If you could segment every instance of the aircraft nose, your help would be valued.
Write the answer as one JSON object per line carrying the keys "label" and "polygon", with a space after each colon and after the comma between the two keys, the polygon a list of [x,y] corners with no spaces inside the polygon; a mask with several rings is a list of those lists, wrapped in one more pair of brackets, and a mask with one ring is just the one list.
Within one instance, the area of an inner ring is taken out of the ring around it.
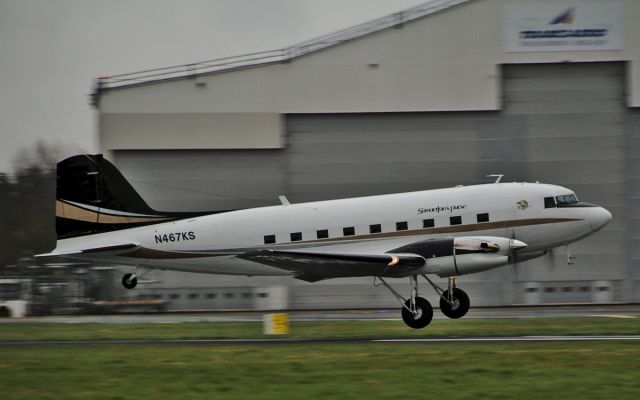
{"label": "aircraft nose", "polygon": [[609,223],[612,219],[612,214],[606,209],[602,207],[597,207],[592,213],[590,220],[591,222],[592,228],[594,231],[598,230],[602,228]]}

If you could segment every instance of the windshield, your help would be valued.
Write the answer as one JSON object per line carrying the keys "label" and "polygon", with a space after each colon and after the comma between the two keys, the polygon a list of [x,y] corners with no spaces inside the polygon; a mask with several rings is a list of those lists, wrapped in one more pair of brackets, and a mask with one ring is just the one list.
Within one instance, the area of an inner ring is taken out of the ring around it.
{"label": "windshield", "polygon": [[568,194],[570,195],[566,195],[556,196],[555,198],[557,206],[558,207],[569,206],[578,203],[578,200],[575,194]]}

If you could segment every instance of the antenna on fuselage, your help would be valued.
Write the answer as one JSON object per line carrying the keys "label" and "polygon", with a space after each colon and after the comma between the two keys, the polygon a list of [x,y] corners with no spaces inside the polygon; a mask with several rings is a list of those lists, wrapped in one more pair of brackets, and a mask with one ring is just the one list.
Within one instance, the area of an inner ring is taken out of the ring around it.
{"label": "antenna on fuselage", "polygon": [[286,206],[292,204],[289,201],[286,196],[282,195],[278,196],[278,197],[282,205]]}
{"label": "antenna on fuselage", "polygon": [[504,174],[489,174],[491,175],[486,175],[486,177],[495,177],[496,179],[494,183],[500,183],[501,180],[504,176]]}

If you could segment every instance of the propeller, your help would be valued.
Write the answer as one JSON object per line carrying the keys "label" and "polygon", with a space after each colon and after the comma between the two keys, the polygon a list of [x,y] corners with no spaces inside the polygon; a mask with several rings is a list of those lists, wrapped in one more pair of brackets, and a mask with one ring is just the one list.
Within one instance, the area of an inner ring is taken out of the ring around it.
{"label": "propeller", "polygon": [[547,257],[547,261],[546,259],[545,264],[546,266],[548,271],[551,272],[555,269],[555,248],[551,248],[553,249],[549,249],[546,253]]}
{"label": "propeller", "polygon": [[515,232],[512,231],[511,237],[510,237],[508,257],[509,264],[513,267],[514,278],[518,279],[517,278],[518,274],[517,261],[517,256],[515,252],[517,250],[526,247],[526,243],[520,241],[515,238]]}

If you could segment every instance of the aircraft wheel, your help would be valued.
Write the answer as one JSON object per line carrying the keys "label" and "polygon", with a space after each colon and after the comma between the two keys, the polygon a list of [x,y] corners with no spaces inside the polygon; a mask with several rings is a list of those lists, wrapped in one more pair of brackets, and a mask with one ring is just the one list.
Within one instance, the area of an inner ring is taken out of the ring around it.
{"label": "aircraft wheel", "polygon": [[470,307],[470,300],[467,294],[462,290],[457,288],[453,288],[453,304],[451,304],[446,300],[444,300],[448,298],[448,290],[443,293],[440,299],[440,308],[443,314],[450,318],[455,319],[463,317],[468,311]]}
{"label": "aircraft wheel", "polygon": [[[404,306],[402,309],[402,317],[405,323],[410,327],[416,329],[420,329],[426,327],[431,321],[433,317],[433,310],[431,304],[425,299],[421,297],[416,297],[415,300],[416,309],[417,313],[415,315],[406,308]],[[410,300],[405,301],[405,306],[410,308]]]}
{"label": "aircraft wheel", "polygon": [[137,278],[135,277],[131,278],[133,274],[125,274],[122,279],[122,285],[127,289],[132,289],[136,287],[137,285]]}

